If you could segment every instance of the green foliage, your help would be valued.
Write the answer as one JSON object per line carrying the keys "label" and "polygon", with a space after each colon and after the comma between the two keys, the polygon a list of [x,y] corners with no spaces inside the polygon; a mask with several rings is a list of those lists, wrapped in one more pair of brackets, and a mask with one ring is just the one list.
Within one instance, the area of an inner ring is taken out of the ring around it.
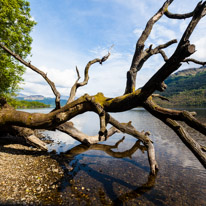
{"label": "green foliage", "polygon": [[168,106],[172,107],[177,106],[206,106],[206,93],[205,89],[196,89],[192,90],[188,90],[181,92],[178,94],[174,95],[170,97],[169,98],[170,102],[163,101],[158,99],[159,100],[155,100],[159,105],[164,106]]}
{"label": "green foliage", "polygon": [[[32,38],[30,37],[30,33],[32,29],[36,22],[32,20],[30,13],[29,3],[25,0],[0,0],[0,42],[5,44],[11,50],[25,59],[30,53],[31,49]],[[0,96],[7,96],[18,90],[19,88],[18,84],[23,81],[22,76],[26,69],[21,65],[9,55],[2,50],[4,49],[0,49]]]}
{"label": "green foliage", "polygon": [[[35,101],[43,103],[43,104],[50,105],[50,107],[55,107],[55,99],[53,98],[45,98],[42,100],[35,100]],[[67,102],[67,100],[63,99],[61,99],[60,102],[61,106],[64,106]],[[16,98],[19,100],[23,100],[25,98],[20,97]],[[28,101],[34,101],[32,100],[25,100]]]}
{"label": "green foliage", "polygon": [[8,103],[15,108],[47,108],[51,106],[37,101],[33,101],[19,100],[11,98],[10,98],[6,100],[8,101]]}
{"label": "green foliage", "polygon": [[195,75],[181,76],[172,76],[165,80],[165,84],[166,83],[168,87],[166,91],[162,94],[167,97],[179,94],[179,93],[184,91],[187,90],[201,89],[205,89],[206,87],[206,72],[199,72]]}

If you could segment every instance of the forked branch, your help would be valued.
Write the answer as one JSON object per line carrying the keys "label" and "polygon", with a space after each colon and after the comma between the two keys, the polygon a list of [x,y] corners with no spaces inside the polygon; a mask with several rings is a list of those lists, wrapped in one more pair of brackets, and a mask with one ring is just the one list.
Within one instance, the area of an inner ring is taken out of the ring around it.
{"label": "forked branch", "polygon": [[80,78],[79,71],[77,67],[76,68],[77,73],[78,77],[78,78],[75,83],[72,87],[70,92],[70,96],[67,102],[67,104],[72,102],[73,101],[74,101],[76,94],[78,88],[84,86],[88,83],[89,77],[89,70],[91,66],[92,65],[96,63],[102,64],[104,62],[109,58],[110,54],[110,52],[107,52],[109,53],[101,58],[102,59],[97,58],[88,62],[85,68],[84,73],[84,78],[83,82],[78,82]]}
{"label": "forked branch", "polygon": [[173,54],[166,62],[150,79],[143,87],[141,91],[141,95],[142,101],[145,101],[148,97],[152,95],[154,91],[158,89],[159,85],[171,74],[175,71],[181,66],[181,62],[195,52],[195,46],[191,44],[190,45],[189,39],[193,31],[202,17],[202,15],[204,12],[206,6],[206,2],[202,3],[199,3],[195,8],[193,17],[185,31],[174,53]]}
{"label": "forked branch", "polygon": [[130,69],[127,73],[127,80],[125,92],[124,94],[126,94],[130,93],[134,91],[136,86],[136,76],[138,71],[142,68],[143,64],[139,62],[145,57],[144,50],[144,46],[145,42],[148,38],[151,32],[154,25],[164,14],[168,7],[173,1],[174,0],[167,0],[155,15],[148,21],[146,26],[144,30],[141,35],[136,44],[136,48],[135,52],[133,56],[132,63]]}

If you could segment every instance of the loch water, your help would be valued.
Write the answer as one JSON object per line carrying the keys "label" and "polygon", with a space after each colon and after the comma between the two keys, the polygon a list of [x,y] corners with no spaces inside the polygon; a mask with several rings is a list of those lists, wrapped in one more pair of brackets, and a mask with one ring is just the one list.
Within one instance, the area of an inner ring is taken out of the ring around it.
{"label": "loch water", "polygon": [[[61,183],[58,189],[58,195],[61,195],[61,204],[66,205],[165,205],[196,205],[200,206],[206,205],[206,170],[187,147],[186,147],[175,133],[163,123],[143,109],[138,108],[133,110],[112,115],[121,122],[125,122],[132,121],[133,126],[138,130],[151,131],[150,137],[154,143],[159,170],[156,176],[150,175],[149,165],[147,157],[147,153],[143,145],[134,138],[126,134],[118,133],[109,138],[107,141],[89,148],[79,144],[79,142],[60,132],[46,132],[46,138],[53,139],[53,143],[49,145],[49,151],[56,150],[65,161],[60,162],[65,174],[65,178],[62,178]],[[72,119],[76,127],[83,132],[89,135],[97,135],[99,127],[99,119],[94,113],[86,113]],[[202,145],[206,145],[206,137],[188,127],[187,128],[192,137]],[[197,112],[197,118],[206,123],[206,108],[186,108],[188,110]],[[27,111],[47,113],[50,109],[25,110]]]}

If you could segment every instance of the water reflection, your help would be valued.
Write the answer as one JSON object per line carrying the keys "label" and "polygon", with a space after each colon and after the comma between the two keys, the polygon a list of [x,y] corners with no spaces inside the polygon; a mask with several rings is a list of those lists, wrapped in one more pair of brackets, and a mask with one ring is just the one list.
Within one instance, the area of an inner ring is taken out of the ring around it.
{"label": "water reflection", "polygon": [[[61,141],[62,134],[58,133],[59,141],[65,142],[64,148],[71,149],[65,153],[55,157],[64,170],[64,177],[60,180],[59,195],[62,195],[62,202],[66,205],[97,205],[191,205],[206,205],[206,171],[195,157],[186,147],[172,130],[160,121],[141,108],[134,110],[112,115],[122,122],[127,122],[131,120],[134,126],[140,131],[144,130],[151,132],[151,139],[153,140],[156,152],[156,157],[160,169],[157,177],[150,176],[147,155],[142,145],[137,142],[133,137],[126,135],[123,143],[121,134],[116,134],[109,139],[106,144],[100,144],[94,145],[89,148],[71,141],[70,137],[64,137]],[[74,118],[74,124],[76,120],[77,128],[90,135],[94,135],[98,133],[99,129],[99,121],[96,114],[87,113]],[[201,144],[206,146],[206,140],[204,136],[189,128],[187,128],[193,138]],[[195,108],[186,109],[197,112],[197,117],[206,123],[206,109],[202,108],[194,109]],[[54,139],[57,133],[54,133]]]}
{"label": "water reflection", "polygon": [[143,195],[149,191],[155,186],[155,183],[157,175],[158,174],[154,175],[150,173],[148,176],[148,179],[146,183],[139,187],[138,187],[132,191],[119,196],[119,197],[114,200],[113,199],[113,204],[116,205],[121,205],[126,202],[128,202],[134,199],[138,198],[142,195]]}
{"label": "water reflection", "polygon": [[[103,173],[103,169],[97,169],[93,167],[93,163],[89,162],[85,165],[85,161],[81,162],[86,152],[91,151],[97,150],[105,153],[109,156],[113,158],[121,158],[125,162],[129,158],[131,159],[133,154],[139,150],[143,154],[146,150],[146,146],[141,145],[140,141],[136,141],[131,147],[125,151],[114,151],[114,149],[118,149],[119,145],[124,142],[124,137],[112,145],[100,144],[91,145],[90,147],[83,145],[78,145],[68,151],[59,158],[59,162],[64,171],[64,177],[60,181],[59,192],[67,194],[68,199],[68,194],[76,200],[73,201],[86,201],[89,206],[92,200],[89,194],[90,189],[86,188],[86,184],[82,185],[78,185],[77,181],[75,181],[75,177],[80,173],[84,172],[84,175],[91,177],[87,179],[87,184],[91,184],[94,180],[103,186],[99,189],[98,194],[99,201],[104,205],[121,205],[121,203],[126,202],[142,195],[154,187],[155,183],[156,176],[149,174],[149,175],[145,183],[138,187],[136,186],[135,182],[131,182],[107,173]],[[115,188],[111,187],[115,185],[115,183],[119,187],[127,188],[126,192],[121,191],[121,195],[117,192]],[[109,170],[116,170],[112,165]],[[138,164],[133,164],[134,168],[138,166]],[[130,179],[130,176],[126,177]],[[130,163],[133,161],[129,161]],[[127,172],[124,173],[127,174]]]}

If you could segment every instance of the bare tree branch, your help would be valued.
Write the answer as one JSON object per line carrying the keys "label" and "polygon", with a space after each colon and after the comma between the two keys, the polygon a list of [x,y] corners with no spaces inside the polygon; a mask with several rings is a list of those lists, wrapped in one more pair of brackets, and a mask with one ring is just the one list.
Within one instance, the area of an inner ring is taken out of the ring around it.
{"label": "bare tree branch", "polygon": [[158,165],[155,158],[155,151],[154,146],[151,140],[149,139],[147,131],[146,133],[142,132],[142,133],[137,131],[131,124],[131,122],[125,125],[120,123],[112,117],[110,116],[112,115],[107,114],[107,116],[108,122],[118,129],[124,133],[130,134],[131,135],[136,138],[137,138],[142,141],[144,145],[148,148],[148,157],[150,165],[150,170],[152,174],[155,174],[158,169]]}
{"label": "bare tree branch", "polygon": [[1,43],[0,42],[0,47],[4,49],[4,51],[5,51],[15,58],[17,60],[27,67],[31,69],[42,76],[44,78],[51,88],[56,98],[55,100],[56,106],[55,110],[56,109],[59,109],[61,107],[60,104],[60,94],[57,90],[54,83],[48,78],[46,73],[43,72],[36,67],[34,66],[29,62],[27,62],[24,60],[18,55],[13,52]]}
{"label": "bare tree branch", "polygon": [[[152,94],[157,90],[161,91],[165,90],[167,86],[164,82],[166,78],[180,67],[182,62],[192,62],[205,65],[205,62],[201,62],[187,57],[195,52],[195,46],[189,43],[189,39],[192,33],[199,21],[206,13],[206,1],[198,3],[194,11],[190,13],[181,15],[172,14],[168,12],[168,7],[174,0],[167,0],[160,9],[148,22],[136,45],[136,49],[134,54],[130,69],[127,73],[127,83],[124,95],[113,98],[105,97],[102,92],[90,97],[87,93],[75,100],[75,96],[78,88],[87,84],[89,79],[89,70],[92,65],[97,62],[101,64],[109,58],[110,52],[101,59],[96,59],[89,61],[84,70],[84,80],[80,83],[80,76],[78,68],[76,68],[77,75],[77,79],[70,91],[70,96],[66,105],[60,108],[60,96],[53,82],[48,79],[47,75],[8,49],[2,43],[0,46],[17,60],[26,66],[30,68],[39,74],[47,81],[56,97],[56,109],[48,114],[21,112],[14,109],[7,105],[5,99],[0,99],[0,132],[10,131],[11,127],[31,143],[41,147],[42,149],[46,149],[46,145],[38,139],[33,129],[44,129],[53,130],[57,129],[69,135],[86,145],[91,145],[105,140],[110,136],[119,131],[131,135],[141,141],[147,149],[151,173],[155,174],[158,167],[155,157],[155,152],[153,143],[149,137],[149,133],[144,131],[140,132],[135,129],[130,122],[126,123],[121,123],[115,119],[109,114],[112,112],[122,112],[139,106],[143,107],[153,115],[161,120],[175,131],[189,146],[203,163],[205,165],[206,160],[205,155],[205,146],[200,145],[193,140],[176,121],[181,121],[205,135],[206,135],[206,125],[197,120],[192,112],[172,110],[160,107],[153,102],[152,97],[157,96]],[[144,51],[145,42],[148,38],[155,23],[162,17],[164,13],[170,18],[179,18],[179,19],[192,17],[192,18],[172,56],[168,58],[163,50],[178,41],[172,40],[164,44],[158,46],[153,49],[151,45]],[[72,123],[67,121],[78,115],[89,111],[94,112],[99,116],[100,122],[100,130],[98,135],[94,136],[89,136],[76,129]],[[145,62],[153,55],[160,53],[165,61],[164,65],[160,68],[142,88],[135,90],[135,85],[137,72],[141,69]],[[111,147],[106,147],[108,154],[112,154]],[[114,126],[107,131],[107,124]],[[158,95],[159,98],[166,99],[159,95]],[[121,141],[116,144],[118,146]]]}
{"label": "bare tree branch", "polygon": [[70,96],[67,102],[67,104],[73,101],[74,101],[74,100],[76,93],[77,89],[80,87],[84,86],[88,83],[89,77],[89,70],[92,64],[98,63],[102,64],[104,62],[109,58],[110,54],[110,52],[107,52],[109,53],[101,58],[102,59],[97,58],[88,62],[85,68],[84,74],[84,78],[83,82],[79,83],[78,82],[80,78],[79,72],[77,68],[76,66],[76,68],[78,76],[78,79],[77,80],[71,89],[70,94]]}
{"label": "bare tree branch", "polygon": [[159,52],[162,56],[165,62],[168,61],[168,57],[167,56],[163,50],[159,50]]}
{"label": "bare tree branch", "polygon": [[183,121],[189,126],[198,131],[204,135],[206,135],[206,125],[202,123],[197,119],[193,116],[197,113],[192,112],[176,110],[172,109],[168,109],[161,107],[152,101],[152,99],[148,99],[148,100],[144,102],[143,107],[152,114],[158,118],[159,117],[163,119],[169,118],[175,120],[179,121]]}
{"label": "bare tree branch", "polygon": [[194,8],[194,12],[193,17],[184,33],[178,45],[178,47],[182,47],[180,46],[182,45],[188,41],[192,33],[202,17],[203,17],[203,13],[205,12],[206,6],[206,1],[202,3],[202,1],[200,1],[197,5],[195,9]]}
{"label": "bare tree branch", "polygon": [[206,135],[206,125],[205,125],[200,122],[195,118],[194,117],[194,113],[190,113],[186,111],[182,111],[167,109],[161,107],[157,105],[151,100],[147,100],[144,104],[145,109],[146,109],[153,115],[162,121],[175,131],[180,138],[181,138],[183,142],[185,142],[188,148],[195,154],[202,164],[206,167],[206,153],[202,150],[202,146],[198,144],[195,140],[193,140],[190,136],[179,123],[178,123],[174,120],[178,120],[183,121],[190,126],[205,135]]}
{"label": "bare tree branch", "polygon": [[153,49],[152,50],[152,46],[151,44],[149,48],[145,50],[147,52],[140,62],[141,65],[143,65],[145,61],[149,59],[148,58],[155,54],[156,54],[160,53],[163,57],[166,62],[168,59],[165,53],[162,49],[166,48],[175,43],[177,43],[177,41],[178,40],[174,39],[172,40],[171,40],[168,42],[164,44],[162,44]]}
{"label": "bare tree branch", "polygon": [[204,65],[202,66],[206,65],[206,62],[199,61],[195,59],[191,58],[187,58],[182,61],[183,62],[187,62],[189,65],[189,62],[192,62],[197,64]]}
{"label": "bare tree branch", "polygon": [[[56,129],[69,135],[80,142],[84,144],[89,145],[95,144],[102,141],[106,141],[103,138],[99,139],[99,135],[91,136],[85,134],[80,131],[74,127],[73,123],[71,122],[66,122],[66,123],[59,125]],[[112,127],[108,130],[107,137],[107,138],[120,131],[114,127]]]}
{"label": "bare tree branch", "polygon": [[192,17],[194,15],[194,11],[190,12],[191,13],[181,14],[174,14],[170,12],[168,10],[164,13],[166,17],[167,16],[168,18],[175,19],[184,19]]}
{"label": "bare tree branch", "polygon": [[150,34],[154,24],[162,17],[164,13],[167,9],[169,5],[174,1],[172,0],[167,0],[155,15],[148,21],[146,26],[140,37],[137,42],[135,51],[130,69],[127,73],[127,81],[126,85],[125,94],[127,94],[132,92],[135,90],[136,80],[136,76],[137,72],[141,69],[142,65],[140,62],[142,59],[143,54],[144,44]]}
{"label": "bare tree branch", "polygon": [[77,89],[79,79],[81,78],[79,72],[78,68],[76,67],[77,76],[78,76],[77,80],[76,81],[72,87],[70,93],[69,100],[68,98],[67,104],[68,104],[73,101],[74,101]]}
{"label": "bare tree branch", "polygon": [[168,101],[169,103],[169,99],[165,97],[160,95],[161,94],[152,94],[152,97],[157,97],[161,99],[161,100]]}
{"label": "bare tree branch", "polygon": [[202,149],[202,146],[193,139],[184,129],[177,121],[167,118],[165,122],[166,122],[167,125],[175,131],[180,138],[188,147],[197,157],[205,168],[206,168],[206,151],[205,153]]}
{"label": "bare tree branch", "polygon": [[35,147],[39,148],[44,151],[47,151],[47,147],[46,143],[45,143],[38,138],[34,130],[27,128],[15,126],[12,126],[8,128],[11,135],[17,136],[19,137],[23,137],[26,141],[29,144]]}
{"label": "bare tree branch", "polygon": [[189,40],[189,38],[199,21],[202,17],[202,13],[203,13],[205,8],[206,2],[203,3],[199,3],[195,9],[194,11],[194,15],[188,26],[185,31],[177,47],[177,48],[173,54],[168,60],[153,76],[143,87],[141,91],[141,97],[143,101],[145,100],[159,87],[160,83],[164,81],[169,75],[175,71],[181,66],[181,62],[186,58],[195,52],[195,47],[194,45],[190,45]]}

